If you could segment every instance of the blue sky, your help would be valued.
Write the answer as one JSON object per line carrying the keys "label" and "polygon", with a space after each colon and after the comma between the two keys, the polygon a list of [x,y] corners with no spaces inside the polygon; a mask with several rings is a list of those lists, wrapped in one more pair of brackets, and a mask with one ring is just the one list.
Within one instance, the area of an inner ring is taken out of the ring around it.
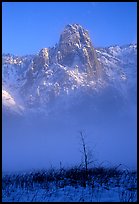
{"label": "blue sky", "polygon": [[94,46],[96,47],[103,46],[108,46],[117,44],[122,45],[131,43],[135,43],[137,40],[137,2],[57,2],[2,2],[2,39],[3,53],[10,53],[18,55],[30,54],[34,54],[38,52],[41,48],[46,47],[52,46],[58,42],[60,34],[64,29],[65,25],[75,23],[81,24],[84,28],[88,30]]}

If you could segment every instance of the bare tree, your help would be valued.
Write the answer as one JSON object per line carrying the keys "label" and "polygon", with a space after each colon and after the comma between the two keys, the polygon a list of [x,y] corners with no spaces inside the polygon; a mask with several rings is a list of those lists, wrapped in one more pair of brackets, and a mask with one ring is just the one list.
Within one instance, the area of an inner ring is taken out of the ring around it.
{"label": "bare tree", "polygon": [[85,168],[86,172],[88,172],[88,160],[87,147],[85,142],[85,138],[82,131],[80,131],[80,135],[83,149],[83,152],[82,152],[84,156],[84,160]]}
{"label": "bare tree", "polygon": [[85,173],[84,182],[84,186],[86,186],[86,182],[87,182],[89,178],[88,171],[89,164],[91,164],[93,162],[90,157],[91,156],[92,158],[91,151],[90,153],[88,146],[87,148],[87,144],[85,140],[85,134],[84,136],[83,131],[81,131],[79,132],[82,146],[82,151],[81,152],[83,155],[84,163],[83,161],[85,168]]}

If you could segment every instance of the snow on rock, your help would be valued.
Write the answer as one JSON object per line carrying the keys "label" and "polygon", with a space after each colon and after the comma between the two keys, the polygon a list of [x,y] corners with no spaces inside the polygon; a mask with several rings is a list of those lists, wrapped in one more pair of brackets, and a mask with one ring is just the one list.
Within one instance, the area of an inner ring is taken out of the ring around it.
{"label": "snow on rock", "polygon": [[7,106],[11,106],[16,105],[15,101],[12,97],[7,91],[3,90],[2,91],[2,96],[3,104]]}
{"label": "snow on rock", "polygon": [[13,96],[10,96],[12,95],[5,90],[2,90],[2,100],[3,110],[6,111],[10,111],[15,112],[19,114],[20,114],[24,111],[24,107],[16,103],[15,98],[14,100]]}
{"label": "snow on rock", "polygon": [[101,62],[102,66],[103,66],[108,80],[116,82],[116,86],[118,86],[118,84],[121,84],[126,83],[125,86],[136,86],[137,65],[137,45],[135,44],[131,45],[121,46],[113,46],[106,48],[97,48],[96,51],[99,62]]}

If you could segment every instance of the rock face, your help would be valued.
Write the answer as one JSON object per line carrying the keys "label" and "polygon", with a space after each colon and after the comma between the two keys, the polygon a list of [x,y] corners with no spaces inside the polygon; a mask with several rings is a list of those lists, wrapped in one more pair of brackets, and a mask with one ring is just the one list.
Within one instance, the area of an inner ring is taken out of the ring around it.
{"label": "rock face", "polygon": [[46,48],[42,49],[39,53],[39,55],[34,58],[33,61],[33,70],[34,72],[39,71],[43,68],[41,67],[47,68],[49,63],[49,50]]}
{"label": "rock face", "polygon": [[67,25],[64,30],[60,37],[56,55],[58,63],[65,66],[72,67],[76,67],[79,71],[80,72],[85,72],[87,73],[89,77],[97,78],[100,74],[99,65],[94,48],[93,48],[88,32],[79,25],[78,24],[75,24],[71,25]]}
{"label": "rock face", "polygon": [[42,70],[47,70],[49,62],[49,52],[48,48],[45,48],[41,49],[41,50],[38,55],[37,55],[33,58],[32,62],[29,67],[26,74],[26,78],[27,80],[23,87],[23,93],[24,91],[24,90],[27,91],[24,89],[29,88],[31,85],[32,87],[35,82],[36,75],[37,77],[41,71],[42,73]]}

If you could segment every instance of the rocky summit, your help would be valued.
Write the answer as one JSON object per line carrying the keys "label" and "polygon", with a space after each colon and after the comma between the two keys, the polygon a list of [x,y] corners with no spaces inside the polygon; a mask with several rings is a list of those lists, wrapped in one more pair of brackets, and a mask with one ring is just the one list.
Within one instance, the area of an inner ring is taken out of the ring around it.
{"label": "rocky summit", "polygon": [[101,72],[100,70],[99,63],[96,56],[96,53],[92,45],[91,39],[90,38],[88,32],[79,25],[78,24],[75,24],[71,25],[67,25],[63,33],[61,34],[59,42],[57,49],[56,58],[57,56],[57,62],[62,65],[70,67],[76,68],[80,71],[78,72],[84,72],[88,74],[89,78],[96,78],[100,77]]}

